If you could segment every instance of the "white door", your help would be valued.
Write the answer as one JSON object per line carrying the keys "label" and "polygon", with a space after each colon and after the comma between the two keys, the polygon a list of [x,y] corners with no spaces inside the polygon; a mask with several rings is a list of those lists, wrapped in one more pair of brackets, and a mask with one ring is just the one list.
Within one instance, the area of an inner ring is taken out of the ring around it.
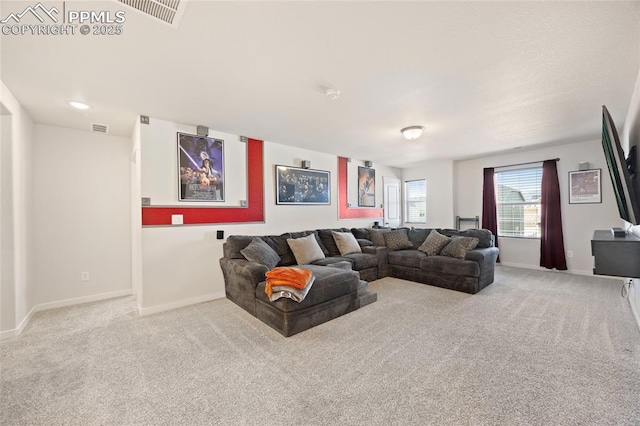
{"label": "white door", "polygon": [[392,177],[383,177],[383,182],[384,194],[383,198],[384,206],[384,219],[383,226],[394,227],[399,227],[401,223],[401,210],[400,187],[400,180]]}

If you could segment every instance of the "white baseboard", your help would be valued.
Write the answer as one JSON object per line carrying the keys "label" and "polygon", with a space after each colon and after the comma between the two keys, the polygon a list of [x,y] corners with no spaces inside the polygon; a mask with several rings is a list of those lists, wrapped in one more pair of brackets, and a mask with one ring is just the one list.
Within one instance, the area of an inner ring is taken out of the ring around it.
{"label": "white baseboard", "polygon": [[640,300],[636,295],[635,292],[638,291],[635,287],[631,287],[629,290],[629,296],[628,298],[631,309],[633,315],[639,330],[640,330],[640,313],[637,308],[635,300]]}
{"label": "white baseboard", "polygon": [[33,316],[35,312],[43,311],[51,309],[69,306],[98,301],[119,297],[127,296],[132,294],[132,290],[122,290],[113,292],[99,294],[64,300],[35,305],[27,315],[21,322],[16,329],[8,330],[0,332],[0,340],[11,339],[19,336],[24,330]]}
{"label": "white baseboard", "polygon": [[553,269],[549,269],[542,267],[534,265],[506,262],[501,261],[498,265],[501,265],[526,269],[529,269],[543,271],[550,271],[563,273],[567,273],[577,275],[593,276],[593,271],[589,271],[572,269],[564,271],[560,271]]}
{"label": "white baseboard", "polygon": [[225,291],[221,291],[223,292],[212,293],[188,299],[172,302],[165,304],[144,308],[138,306],[138,312],[140,316],[145,316],[158,313],[191,305],[205,302],[226,297]]}
{"label": "white baseboard", "polygon": [[40,311],[63,307],[98,301],[119,297],[128,296],[132,294],[132,289],[123,290],[112,292],[93,295],[70,299],[63,300],[36,305],[36,311]]}

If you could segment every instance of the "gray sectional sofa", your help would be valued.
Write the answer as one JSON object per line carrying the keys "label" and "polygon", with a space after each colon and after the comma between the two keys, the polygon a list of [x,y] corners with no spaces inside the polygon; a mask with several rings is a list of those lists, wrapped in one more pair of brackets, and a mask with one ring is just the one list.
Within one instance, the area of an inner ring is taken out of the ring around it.
{"label": "gray sectional sofa", "polygon": [[[494,245],[494,237],[489,231],[476,229],[461,231],[446,229],[437,229],[438,233],[450,237],[469,237],[477,239],[477,247],[465,252],[461,258],[439,255],[429,256],[419,249],[431,233],[431,229],[402,228],[396,229],[338,228],[313,230],[258,237],[276,252],[280,259],[277,266],[293,266],[312,270],[315,280],[306,298],[300,303],[287,299],[281,299],[271,302],[265,293],[265,273],[270,269],[263,264],[247,260],[242,252],[256,236],[230,236],[224,244],[224,256],[220,261],[225,281],[226,294],[229,299],[285,336],[290,336],[357,309],[375,301],[378,296],[368,289],[367,282],[390,276],[474,294],[493,282],[498,249]],[[325,257],[304,265],[297,265],[296,259],[286,240],[306,237],[313,234]],[[333,237],[332,232],[351,232],[357,240],[362,252],[342,255]],[[405,240],[403,249],[392,249],[391,238],[386,245],[384,234],[391,231]]]}

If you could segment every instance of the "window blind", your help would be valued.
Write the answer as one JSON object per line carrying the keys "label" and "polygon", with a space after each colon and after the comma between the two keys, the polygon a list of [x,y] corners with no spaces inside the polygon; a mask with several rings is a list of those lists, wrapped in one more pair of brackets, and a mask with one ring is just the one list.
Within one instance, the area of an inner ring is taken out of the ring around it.
{"label": "window blind", "polygon": [[498,236],[534,238],[540,238],[541,186],[542,166],[507,170],[496,170],[495,177],[498,229]]}
{"label": "window blind", "polygon": [[405,198],[406,216],[405,221],[408,223],[426,223],[426,211],[427,191],[426,182],[426,179],[405,181]]}

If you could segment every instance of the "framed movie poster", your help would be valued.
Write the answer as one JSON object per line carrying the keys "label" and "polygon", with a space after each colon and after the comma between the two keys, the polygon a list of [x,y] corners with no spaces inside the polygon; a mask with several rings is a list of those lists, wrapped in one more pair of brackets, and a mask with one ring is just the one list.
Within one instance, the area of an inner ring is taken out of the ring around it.
{"label": "framed movie poster", "polygon": [[311,205],[315,204],[330,205],[330,172],[326,171],[308,169],[278,165],[275,166],[276,180],[276,204],[303,205]]}
{"label": "framed movie poster", "polygon": [[574,171],[569,172],[569,204],[602,203],[601,187],[601,169],[590,169],[592,170]]}
{"label": "framed movie poster", "polygon": [[375,207],[375,169],[364,167],[358,167],[358,207]]}
{"label": "framed movie poster", "polygon": [[182,133],[177,133],[179,184],[179,201],[224,201],[224,140]]}

